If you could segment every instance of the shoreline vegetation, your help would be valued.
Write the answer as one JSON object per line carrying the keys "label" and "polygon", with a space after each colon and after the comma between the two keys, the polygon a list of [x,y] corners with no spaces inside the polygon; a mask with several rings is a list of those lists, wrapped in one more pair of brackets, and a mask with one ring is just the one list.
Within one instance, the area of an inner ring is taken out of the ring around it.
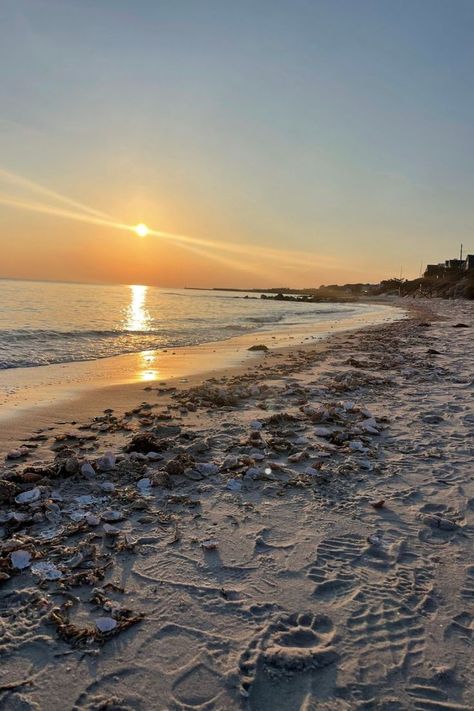
{"label": "shoreline vegetation", "polygon": [[411,309],[408,318],[339,333],[319,343],[298,343],[292,348],[263,350],[243,366],[174,387],[144,384],[127,410],[113,409],[104,394],[93,417],[77,416],[31,432],[14,443],[0,467],[0,611],[1,635],[0,709],[195,708],[271,711],[318,707],[345,709],[444,707],[466,711],[474,707],[474,696],[469,651],[473,621],[469,607],[474,590],[472,547],[474,487],[467,473],[472,462],[473,306],[469,301],[415,300],[403,304]]}

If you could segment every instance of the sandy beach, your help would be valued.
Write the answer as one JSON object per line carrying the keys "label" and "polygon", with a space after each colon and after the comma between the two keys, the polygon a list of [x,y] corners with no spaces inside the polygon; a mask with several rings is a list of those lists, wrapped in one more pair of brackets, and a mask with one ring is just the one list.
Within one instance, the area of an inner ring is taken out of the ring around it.
{"label": "sandy beach", "polygon": [[408,318],[343,329],[323,341],[264,334],[268,351],[248,352],[249,343],[263,342],[255,333],[222,346],[229,358],[213,360],[214,343],[195,360],[182,357],[180,367],[160,359],[160,378],[140,382],[135,355],[118,363],[116,384],[97,389],[97,376],[77,390],[70,381],[42,408],[41,398],[11,402],[11,416],[1,422],[4,459],[0,476],[0,710],[212,710],[251,709],[260,711],[365,710],[396,711],[474,708],[471,655],[474,611],[473,511],[473,302],[418,299],[400,302]]}

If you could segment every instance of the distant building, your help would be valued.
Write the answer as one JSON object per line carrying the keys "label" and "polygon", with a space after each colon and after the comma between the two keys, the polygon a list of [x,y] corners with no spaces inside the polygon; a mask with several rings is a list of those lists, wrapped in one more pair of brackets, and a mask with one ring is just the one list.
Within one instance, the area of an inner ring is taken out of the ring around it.
{"label": "distant building", "polygon": [[443,263],[427,265],[424,274],[425,277],[433,277],[440,278],[448,276],[452,274],[458,274],[464,271],[474,270],[474,255],[468,255],[463,259],[451,259],[447,260]]}

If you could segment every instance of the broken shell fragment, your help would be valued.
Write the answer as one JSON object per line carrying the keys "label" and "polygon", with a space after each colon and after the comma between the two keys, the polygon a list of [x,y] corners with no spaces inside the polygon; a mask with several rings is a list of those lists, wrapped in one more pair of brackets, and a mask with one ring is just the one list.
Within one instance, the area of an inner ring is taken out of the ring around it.
{"label": "broken shell fragment", "polygon": [[111,632],[113,630],[117,627],[117,621],[110,617],[100,617],[95,620],[95,624],[98,630],[103,633]]}
{"label": "broken shell fragment", "polygon": [[30,566],[31,562],[31,555],[28,551],[20,549],[20,550],[13,551],[10,555],[10,559],[13,567],[19,570],[25,569]]}
{"label": "broken shell fragment", "polygon": [[31,570],[33,574],[47,580],[57,580],[61,578],[63,574],[53,563],[45,561],[41,561],[32,565]]}
{"label": "broken shell fragment", "polygon": [[215,539],[209,539],[202,542],[201,545],[205,550],[214,550],[218,548],[218,543]]}
{"label": "broken shell fragment", "polygon": [[28,504],[33,503],[39,500],[41,496],[41,492],[39,488],[35,486],[35,488],[23,492],[19,494],[15,497],[15,502],[19,504]]}

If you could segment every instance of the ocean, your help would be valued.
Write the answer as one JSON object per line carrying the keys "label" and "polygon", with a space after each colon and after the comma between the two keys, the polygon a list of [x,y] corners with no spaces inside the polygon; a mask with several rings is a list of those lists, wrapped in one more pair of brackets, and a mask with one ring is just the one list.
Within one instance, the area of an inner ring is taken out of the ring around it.
{"label": "ocean", "polygon": [[245,333],[274,329],[277,324],[284,327],[326,321],[335,321],[364,313],[369,307],[362,304],[315,304],[262,300],[259,295],[234,292],[168,289],[136,285],[103,285],[0,280],[0,370],[100,359],[128,353],[193,345],[230,338]]}

